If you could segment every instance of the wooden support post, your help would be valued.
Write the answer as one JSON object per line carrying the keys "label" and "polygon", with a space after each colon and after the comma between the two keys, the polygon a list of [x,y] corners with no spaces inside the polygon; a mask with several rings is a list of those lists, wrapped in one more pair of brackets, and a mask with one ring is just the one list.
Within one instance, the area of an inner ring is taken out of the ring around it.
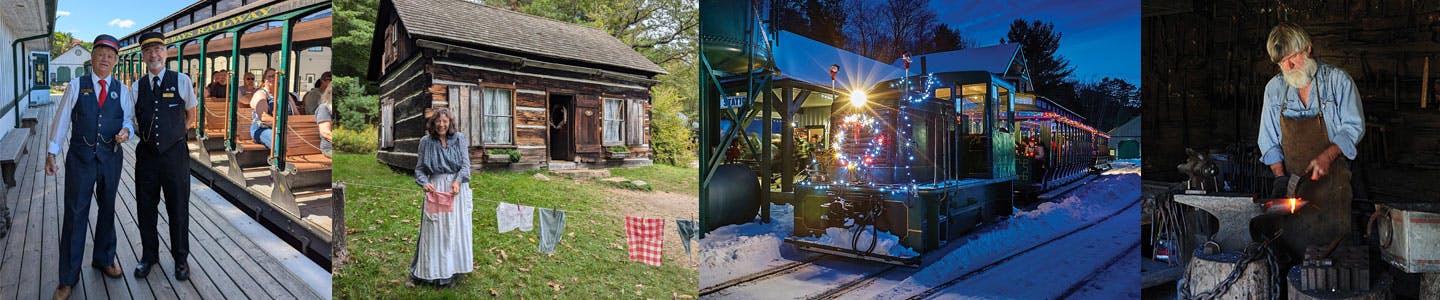
{"label": "wooden support post", "polygon": [[346,239],[345,215],[344,211],[345,203],[345,184],[341,182],[332,183],[332,204],[333,208],[332,219],[332,251],[331,256],[332,268],[332,272],[338,271],[348,255],[346,248],[347,244]]}
{"label": "wooden support post", "polygon": [[1421,109],[1426,109],[1428,105],[1429,85],[1430,87],[1429,70],[1430,58],[1431,57],[1427,56],[1424,61],[1423,71],[1422,78],[1422,92],[1420,100],[1420,105]]}

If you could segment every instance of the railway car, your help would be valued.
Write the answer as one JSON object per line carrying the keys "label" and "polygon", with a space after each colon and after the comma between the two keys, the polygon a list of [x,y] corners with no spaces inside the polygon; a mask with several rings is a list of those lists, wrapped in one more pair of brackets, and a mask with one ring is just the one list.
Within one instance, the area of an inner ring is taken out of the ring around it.
{"label": "railway car", "polygon": [[[169,59],[167,69],[186,73],[196,85],[199,103],[190,117],[193,136],[188,136],[192,175],[221,193],[312,260],[328,268],[330,261],[333,221],[340,220],[331,192],[331,160],[318,149],[321,139],[313,112],[302,110],[300,95],[310,92],[321,74],[330,70],[331,2],[327,0],[262,0],[258,1],[200,1],[122,38],[116,73],[128,83],[145,75],[138,37],[145,32],[160,32],[165,35]],[[268,148],[254,141],[248,129],[254,107],[250,107],[252,92],[242,89],[243,74],[248,73],[260,81],[263,70],[276,68],[278,79],[273,129],[274,147]],[[223,97],[209,97],[208,85],[214,70],[227,70],[231,74]]]}
{"label": "railway car", "polygon": [[794,235],[786,241],[804,250],[903,265],[918,265],[920,257],[877,254],[873,245],[856,242],[848,247],[817,243],[812,238],[826,233],[828,228],[848,228],[850,232],[871,231],[865,235],[887,232],[896,236],[901,245],[921,253],[942,247],[950,240],[963,236],[979,224],[1013,212],[1013,191],[1016,180],[1015,153],[1014,84],[986,71],[964,71],[905,78],[880,83],[865,101],[836,102],[832,116],[831,156],[822,175],[800,183],[796,190]]}
{"label": "railway car", "polygon": [[1032,205],[1052,198],[1108,164],[1110,156],[1108,144],[1110,136],[1086,124],[1084,118],[1070,110],[1044,97],[1026,93],[1016,94],[1016,117],[1018,129],[1016,164],[1017,173],[1016,198],[1024,205]]}

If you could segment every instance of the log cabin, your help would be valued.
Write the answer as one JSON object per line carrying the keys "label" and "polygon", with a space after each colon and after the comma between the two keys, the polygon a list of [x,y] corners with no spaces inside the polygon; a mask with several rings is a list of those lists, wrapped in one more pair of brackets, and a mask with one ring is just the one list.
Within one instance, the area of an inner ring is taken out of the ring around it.
{"label": "log cabin", "polygon": [[666,71],[604,30],[552,20],[461,0],[383,0],[379,7],[367,77],[380,85],[380,118],[377,157],[382,162],[399,169],[413,169],[420,139],[425,133],[426,120],[438,109],[447,107],[470,142],[472,167],[504,170],[594,168],[650,165],[650,88],[658,82],[654,77]]}

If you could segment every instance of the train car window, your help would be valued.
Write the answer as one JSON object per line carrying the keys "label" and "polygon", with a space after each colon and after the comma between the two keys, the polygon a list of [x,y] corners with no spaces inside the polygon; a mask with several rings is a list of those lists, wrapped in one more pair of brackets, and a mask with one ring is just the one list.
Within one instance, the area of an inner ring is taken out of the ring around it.
{"label": "train car window", "polygon": [[997,128],[1004,132],[1011,132],[1010,112],[1011,102],[1011,91],[1004,87],[996,86],[997,90],[996,99],[997,99],[996,120]]}
{"label": "train car window", "polygon": [[963,101],[961,101],[961,113],[967,117],[967,134],[974,135],[983,135],[985,127],[984,124],[984,119],[986,100],[986,84],[969,84],[961,87]]}
{"label": "train car window", "polygon": [[226,12],[230,11],[243,5],[242,0],[222,0],[217,3],[217,11]]}
{"label": "train car window", "polygon": [[952,92],[950,88],[937,88],[934,92],[934,97],[939,99],[946,100],[951,100]]}

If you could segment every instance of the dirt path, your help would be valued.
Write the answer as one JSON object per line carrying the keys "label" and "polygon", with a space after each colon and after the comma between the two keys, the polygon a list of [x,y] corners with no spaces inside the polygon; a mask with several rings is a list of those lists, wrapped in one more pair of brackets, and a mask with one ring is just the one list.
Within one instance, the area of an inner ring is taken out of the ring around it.
{"label": "dirt path", "polygon": [[699,254],[693,252],[699,249],[695,241],[691,241],[692,253],[690,257],[686,257],[674,220],[678,218],[693,219],[698,218],[698,197],[661,191],[646,192],[615,188],[605,188],[612,203],[611,210],[617,213],[635,216],[660,217],[665,219],[664,252],[664,263],[684,265],[692,269],[698,269],[693,258]]}

